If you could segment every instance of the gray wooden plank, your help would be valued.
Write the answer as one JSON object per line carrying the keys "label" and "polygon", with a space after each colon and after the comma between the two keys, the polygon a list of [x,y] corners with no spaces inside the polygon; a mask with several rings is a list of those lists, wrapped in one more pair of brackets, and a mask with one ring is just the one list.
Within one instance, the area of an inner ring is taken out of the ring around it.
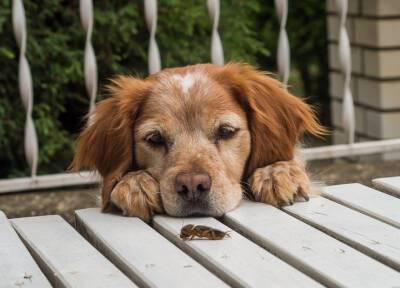
{"label": "gray wooden plank", "polygon": [[400,176],[396,177],[393,177],[379,178],[372,180],[372,181],[374,185],[377,189],[388,193],[393,195],[397,197],[400,197]]}
{"label": "gray wooden plank", "polygon": [[228,287],[225,283],[175,246],[149,226],[138,218],[101,213],[98,208],[91,208],[75,211],[78,227],[88,238],[95,245],[124,272],[132,279],[141,286],[146,287]]}
{"label": "gray wooden plank", "polygon": [[399,271],[400,271],[400,230],[394,227],[347,207],[322,197],[316,197],[307,202],[297,203],[294,205],[284,207],[284,210],[313,226],[327,233],[361,251],[373,257]]}
{"label": "gray wooden plank", "polygon": [[19,287],[30,287],[39,288],[52,287],[29,253],[27,249],[23,244],[7,219],[4,213],[0,211],[0,288]]}
{"label": "gray wooden plank", "polygon": [[235,229],[239,230],[251,239],[295,267],[330,287],[392,287],[400,285],[400,273],[367,256],[345,244],[314,228],[278,209],[266,204],[244,201],[237,209],[229,213],[224,217],[224,221]]}
{"label": "gray wooden plank", "polygon": [[230,231],[230,237],[223,240],[214,241],[206,240],[197,240],[185,241],[179,238],[180,231],[184,224],[206,225],[224,231],[231,229],[213,218],[208,217],[200,218],[186,218],[182,219],[165,216],[156,216],[154,219],[154,227],[183,250],[213,271],[233,287],[321,287],[321,285],[265,250],[234,231]]}
{"label": "gray wooden plank", "polygon": [[0,179],[0,194],[12,193],[29,191],[43,189],[77,186],[88,185],[92,185],[100,183],[100,176],[92,172],[84,171],[74,173],[65,173],[45,175],[40,175],[33,178],[31,177],[26,177],[6,179]]}
{"label": "gray wooden plank", "polygon": [[12,223],[17,232],[32,252],[35,258],[53,285],[60,287],[80,287],[84,288],[91,287],[136,287],[136,285],[132,282],[107,259],[102,255],[76,231],[66,222],[59,216],[40,216],[36,217],[32,217],[12,219]]}
{"label": "gray wooden plank", "polygon": [[351,184],[346,184],[323,187],[323,196],[324,196],[334,201],[350,207],[373,217],[396,227],[400,229],[400,199],[396,198],[363,185],[356,183]]}
{"label": "gray wooden plank", "polygon": [[400,139],[388,139],[384,140],[380,140],[361,142],[349,144],[344,144],[324,146],[305,148],[301,149],[301,155],[307,160],[311,160],[326,159],[360,155],[365,155],[395,151],[399,151],[400,147]]}

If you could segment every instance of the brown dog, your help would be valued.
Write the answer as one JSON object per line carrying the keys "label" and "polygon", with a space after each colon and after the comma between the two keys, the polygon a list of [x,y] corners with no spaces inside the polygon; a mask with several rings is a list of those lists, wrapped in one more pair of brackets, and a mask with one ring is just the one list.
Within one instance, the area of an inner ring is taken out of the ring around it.
{"label": "brown dog", "polygon": [[223,67],[207,64],[202,64],[180,68],[166,69],[143,80],[131,77],[118,77],[109,88],[112,97],[99,103],[79,138],[76,154],[72,166],[76,169],[88,167],[97,169],[103,177],[102,206],[104,210],[112,203],[120,208],[125,215],[137,216],[148,222],[154,213],[166,213],[174,216],[203,215],[220,216],[236,207],[242,198],[242,186],[249,190],[255,200],[277,206],[293,203],[297,196],[308,197],[309,189],[309,179],[302,164],[295,159],[296,148],[299,138],[305,131],[315,135],[323,133],[323,128],[319,125],[311,108],[300,99],[288,93],[280,82],[245,64],[230,63]]}

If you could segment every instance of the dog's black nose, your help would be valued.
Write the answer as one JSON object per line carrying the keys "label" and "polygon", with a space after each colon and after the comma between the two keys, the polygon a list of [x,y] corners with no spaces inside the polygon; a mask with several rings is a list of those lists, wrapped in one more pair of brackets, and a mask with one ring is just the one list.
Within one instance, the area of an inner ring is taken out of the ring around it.
{"label": "dog's black nose", "polygon": [[175,180],[175,188],[176,192],[180,195],[186,200],[192,201],[197,200],[204,199],[210,190],[211,186],[211,177],[207,174],[186,173],[178,174]]}

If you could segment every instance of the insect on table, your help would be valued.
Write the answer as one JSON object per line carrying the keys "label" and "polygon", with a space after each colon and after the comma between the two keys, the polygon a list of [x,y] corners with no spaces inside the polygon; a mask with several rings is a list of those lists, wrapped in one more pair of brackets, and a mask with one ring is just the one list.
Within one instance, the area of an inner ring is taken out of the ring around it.
{"label": "insect on table", "polygon": [[195,238],[196,237],[201,238],[205,238],[211,240],[221,240],[230,237],[229,232],[230,231],[225,232],[208,226],[203,225],[199,225],[190,224],[183,226],[181,230],[180,237],[184,240],[191,240]]}

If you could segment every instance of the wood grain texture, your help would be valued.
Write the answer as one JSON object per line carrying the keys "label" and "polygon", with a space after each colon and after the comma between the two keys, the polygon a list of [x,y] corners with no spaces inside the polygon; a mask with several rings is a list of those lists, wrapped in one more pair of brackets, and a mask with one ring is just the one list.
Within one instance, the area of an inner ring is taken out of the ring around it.
{"label": "wood grain texture", "polygon": [[142,287],[227,287],[227,285],[214,275],[163,237],[148,225],[138,218],[101,213],[98,208],[90,208],[76,211],[76,217],[78,225],[78,229],[83,232],[92,243],[97,247],[127,275]]}
{"label": "wood grain texture", "polygon": [[84,288],[91,287],[136,287],[136,285],[132,282],[107,259],[102,255],[92,246],[72,227],[59,216],[40,216],[36,217],[19,218],[11,220],[14,227],[27,246],[29,247],[38,263],[54,286],[59,287],[80,287]]}
{"label": "wood grain texture", "polygon": [[183,241],[179,236],[182,226],[186,224],[205,225],[224,231],[230,230],[230,228],[213,218],[208,217],[200,218],[186,218],[182,219],[165,216],[155,216],[154,223],[155,228],[187,253],[214,272],[233,287],[320,287],[322,286],[308,277],[239,234],[233,231],[230,232],[230,237],[223,240],[199,240]]}
{"label": "wood grain texture", "polygon": [[52,287],[26,248],[23,244],[7,219],[4,213],[0,211],[0,288],[19,287],[42,288]]}
{"label": "wood grain texture", "polygon": [[272,206],[260,203],[244,201],[239,208],[227,214],[223,220],[233,228],[242,231],[247,237],[278,256],[282,259],[329,287],[394,287],[400,285],[400,273],[386,266],[343,243]]}
{"label": "wood grain texture", "polygon": [[396,151],[400,151],[400,139],[389,139],[385,140],[380,140],[364,142],[360,142],[351,144],[344,144],[324,146],[308,148],[301,149],[301,153],[303,157],[307,160],[311,160],[326,159],[344,157],[348,156],[363,155]]}
{"label": "wood grain texture", "polygon": [[334,201],[350,207],[396,227],[400,229],[400,199],[391,196],[368,187],[357,183],[347,184],[330,186],[323,188],[323,195],[328,198]]}
{"label": "wood grain texture", "polygon": [[399,197],[400,197],[400,176],[396,177],[392,177],[380,178],[372,180],[372,181],[374,185],[377,189],[388,193],[394,196]]}
{"label": "wood grain texture", "polygon": [[35,190],[55,188],[68,187],[74,186],[89,185],[94,185],[100,183],[100,177],[92,172],[81,172],[77,173],[64,173],[47,175],[37,176],[33,178],[31,177],[25,177],[8,179],[4,179],[0,180],[0,194],[3,194],[19,192],[23,192],[31,190]]}
{"label": "wood grain texture", "polygon": [[308,202],[296,203],[295,205],[284,207],[284,210],[324,232],[373,257],[399,271],[400,271],[400,230],[373,218],[325,198],[321,197],[313,198]]}

